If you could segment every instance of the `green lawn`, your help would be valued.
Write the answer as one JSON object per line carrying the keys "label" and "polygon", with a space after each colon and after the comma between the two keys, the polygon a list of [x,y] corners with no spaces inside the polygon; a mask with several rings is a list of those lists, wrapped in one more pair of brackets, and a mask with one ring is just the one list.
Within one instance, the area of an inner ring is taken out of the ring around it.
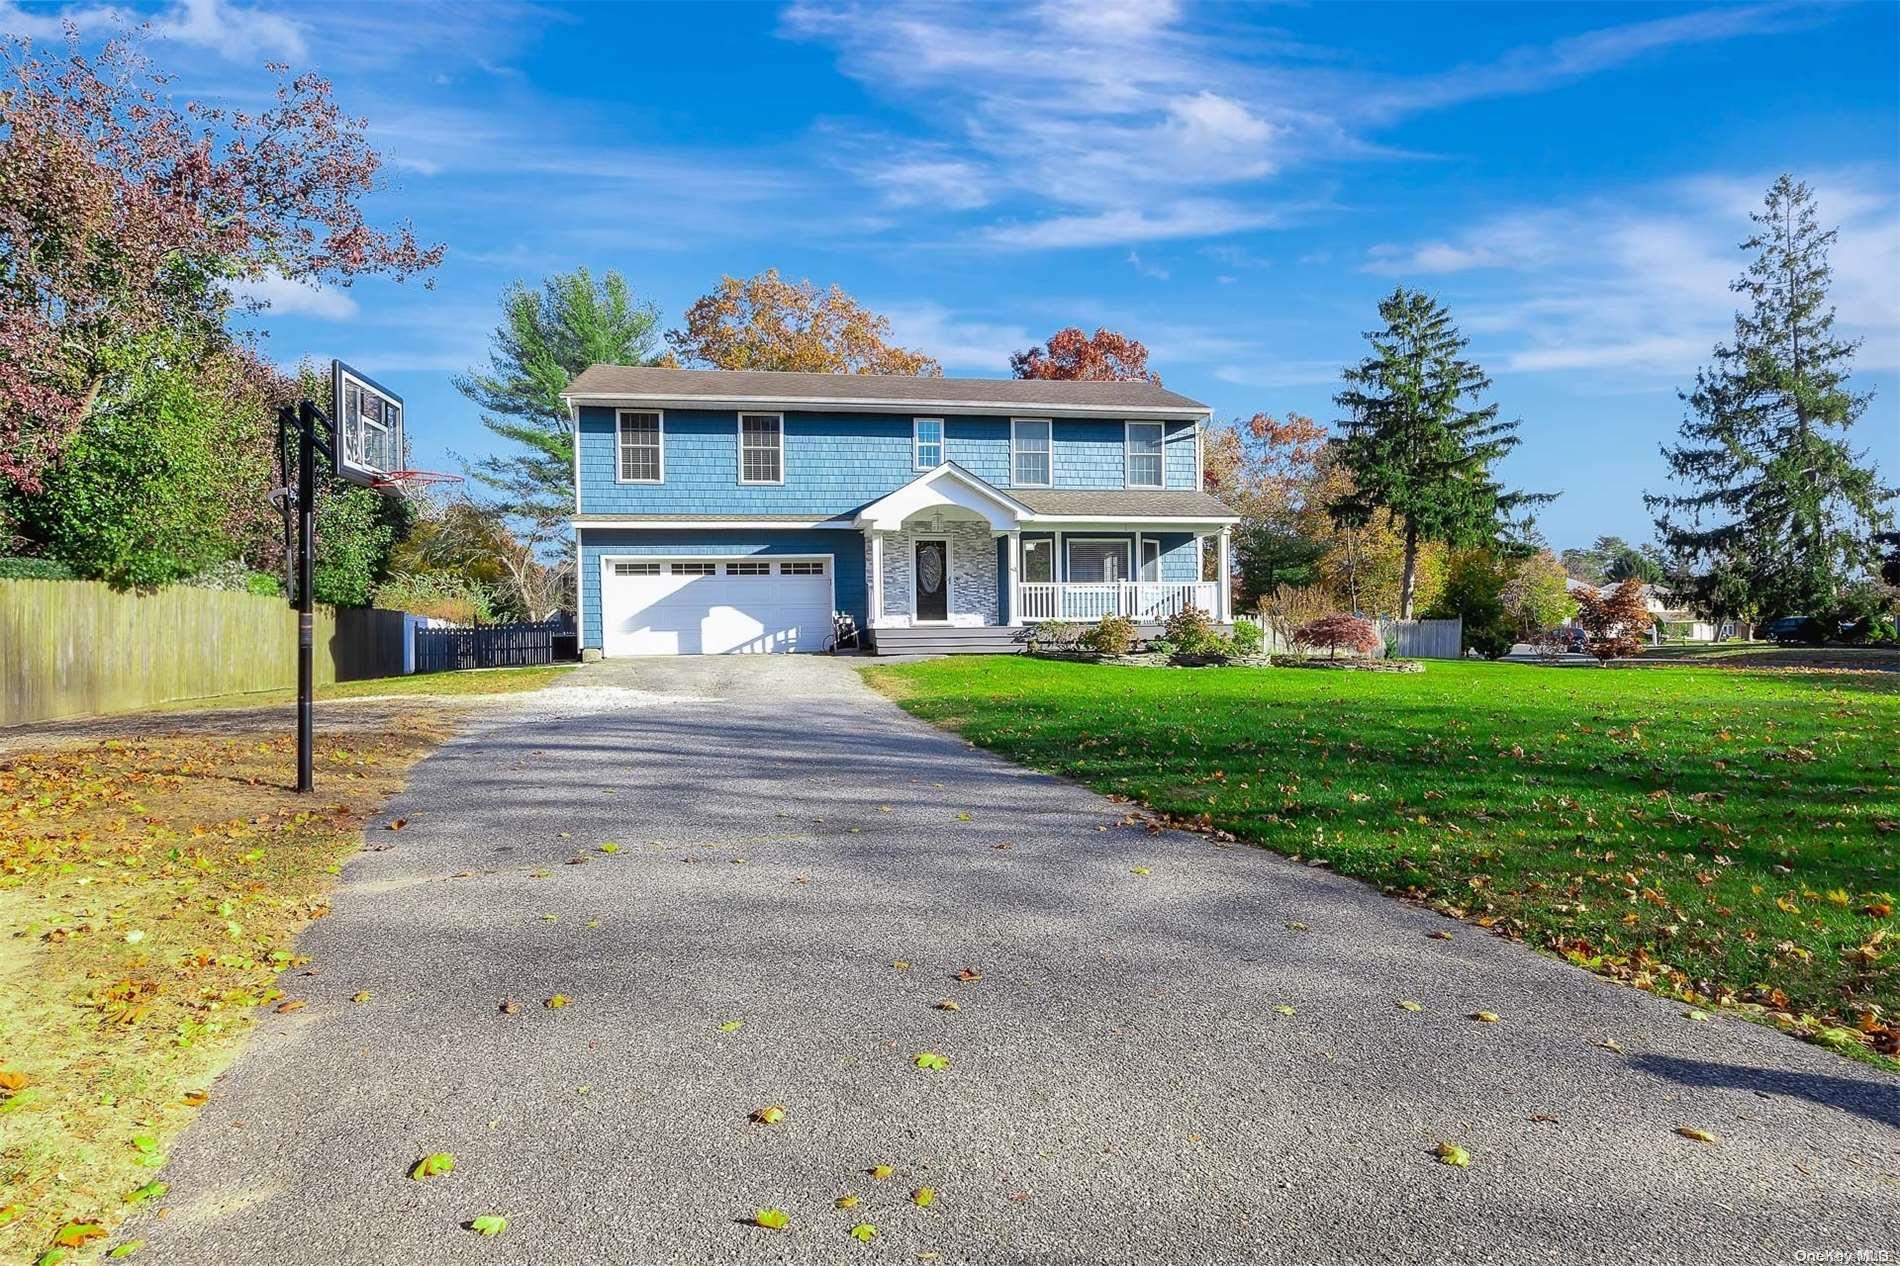
{"label": "green lawn", "polygon": [[1900,676],[1791,674],[1683,667],[1662,673],[1433,661],[1422,676],[1271,669],[1164,670],[969,656],[865,670],[870,681],[912,712],[1012,758],[1139,801],[1162,815],[1313,860],[1662,993],[1784,1014],[1782,1022],[1858,1054],[1892,1048],[1900,1018],[1900,945],[1893,898],[1900,885]]}

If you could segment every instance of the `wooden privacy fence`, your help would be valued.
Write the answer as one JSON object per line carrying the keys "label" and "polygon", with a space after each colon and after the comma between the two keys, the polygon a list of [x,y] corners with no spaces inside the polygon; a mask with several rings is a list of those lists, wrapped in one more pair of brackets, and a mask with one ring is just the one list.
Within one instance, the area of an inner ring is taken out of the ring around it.
{"label": "wooden privacy fence", "polygon": [[1405,621],[1381,619],[1377,622],[1381,636],[1392,649],[1392,654],[1399,658],[1439,658],[1454,659],[1462,657],[1462,620],[1458,618]]}
{"label": "wooden privacy fence", "polygon": [[[297,614],[280,598],[178,586],[147,593],[117,591],[100,582],[55,580],[0,580],[0,725],[131,710],[175,700],[295,687]],[[319,684],[403,673],[406,617],[399,611],[319,607],[316,614],[316,674]]]}
{"label": "wooden privacy fence", "polygon": [[448,670],[546,665],[554,662],[554,639],[570,631],[565,622],[557,620],[545,622],[427,628],[415,629],[415,669],[418,673]]}

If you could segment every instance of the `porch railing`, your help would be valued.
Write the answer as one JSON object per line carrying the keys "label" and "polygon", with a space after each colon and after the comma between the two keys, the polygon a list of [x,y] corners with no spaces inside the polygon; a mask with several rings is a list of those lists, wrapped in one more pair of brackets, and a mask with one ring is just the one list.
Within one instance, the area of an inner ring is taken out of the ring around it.
{"label": "porch railing", "polygon": [[1161,622],[1190,605],[1213,614],[1218,611],[1218,582],[1118,582],[1022,582],[1018,587],[1018,608],[1023,621],[1093,621],[1117,615],[1145,622]]}

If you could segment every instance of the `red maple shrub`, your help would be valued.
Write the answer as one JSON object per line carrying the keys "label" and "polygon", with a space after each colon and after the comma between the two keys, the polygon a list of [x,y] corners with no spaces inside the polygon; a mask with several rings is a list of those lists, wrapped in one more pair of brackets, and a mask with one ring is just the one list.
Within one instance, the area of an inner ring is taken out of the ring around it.
{"label": "red maple shrub", "polygon": [[1644,648],[1643,635],[1650,627],[1652,618],[1646,607],[1644,584],[1633,577],[1622,582],[1606,592],[1592,589],[1581,589],[1574,595],[1580,607],[1574,621],[1585,631],[1589,651],[1602,663],[1618,658],[1636,655]]}
{"label": "red maple shrub", "polygon": [[1370,620],[1343,614],[1334,614],[1308,622],[1294,631],[1293,640],[1297,645],[1317,649],[1328,649],[1334,659],[1340,650],[1369,656],[1375,653],[1384,645],[1376,626]]}

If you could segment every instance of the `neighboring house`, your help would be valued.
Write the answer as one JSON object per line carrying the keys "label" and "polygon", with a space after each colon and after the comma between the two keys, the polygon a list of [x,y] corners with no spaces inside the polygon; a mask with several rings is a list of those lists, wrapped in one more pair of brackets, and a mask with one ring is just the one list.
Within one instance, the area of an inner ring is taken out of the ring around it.
{"label": "neighboring house", "polygon": [[[1652,644],[1658,644],[1666,638],[1694,642],[1711,642],[1741,637],[1746,634],[1746,626],[1733,619],[1714,622],[1687,607],[1673,605],[1674,597],[1656,585],[1645,583],[1643,589],[1645,607],[1652,618],[1650,637]],[[1567,576],[1566,587],[1569,592],[1599,588]],[[1613,588],[1613,584],[1600,587]]]}
{"label": "neighboring house", "polygon": [[1009,650],[1027,622],[1055,619],[1086,621],[1117,613],[1154,623],[1191,604],[1227,622],[1233,512],[1202,489],[1203,404],[1145,382],[1006,380],[702,370],[595,365],[576,377],[566,394],[576,428],[576,534],[582,647],[613,655],[826,650],[833,642],[834,613],[847,614],[877,650]]}

